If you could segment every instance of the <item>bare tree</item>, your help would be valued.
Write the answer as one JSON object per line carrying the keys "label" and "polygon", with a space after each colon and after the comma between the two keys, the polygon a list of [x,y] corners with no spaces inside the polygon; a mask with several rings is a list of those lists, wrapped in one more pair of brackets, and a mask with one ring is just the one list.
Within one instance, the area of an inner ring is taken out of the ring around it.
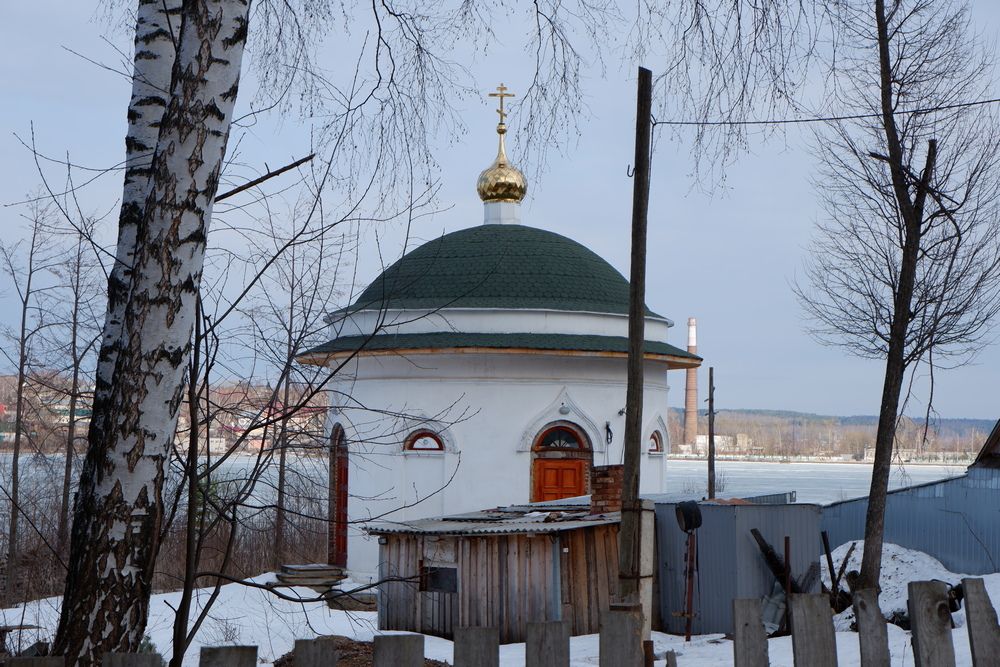
{"label": "bare tree", "polygon": [[[305,246],[292,245],[275,265],[276,270],[262,286],[273,286],[262,290],[263,301],[250,315],[257,331],[254,339],[261,344],[261,361],[269,366],[289,370],[282,372],[278,387],[279,409],[283,416],[278,422],[274,442],[278,458],[274,535],[275,542],[274,563],[276,568],[283,563],[286,556],[286,498],[288,490],[288,472],[287,459],[293,447],[308,448],[316,442],[297,442],[291,420],[294,415],[289,409],[303,389],[308,390],[313,378],[302,378],[293,364],[296,355],[304,350],[304,343],[315,340],[326,328],[325,317],[334,307],[336,295],[335,281],[336,275],[336,249],[328,248],[324,234]],[[275,237],[276,245],[285,245],[290,238]],[[285,303],[279,302],[275,295],[285,296]],[[292,230],[292,238],[299,230]],[[334,257],[325,257],[330,252]]]}
{"label": "bare tree", "polygon": [[93,247],[98,221],[85,215],[78,209],[68,230],[65,224],[53,226],[51,233],[55,238],[67,237],[70,242],[62,262],[49,269],[56,279],[56,289],[46,293],[43,318],[47,321],[45,340],[47,365],[68,381],[59,383],[52,388],[67,399],[63,475],[55,545],[61,555],[67,548],[76,448],[81,438],[81,416],[89,411],[93,355],[100,333],[100,299],[105,298],[100,280],[103,276],[98,256]]}
{"label": "bare tree", "polygon": [[36,340],[44,325],[39,310],[39,296],[53,287],[45,282],[45,274],[59,262],[58,254],[53,246],[48,228],[51,213],[46,206],[37,203],[32,205],[27,217],[29,224],[27,240],[8,244],[0,244],[0,269],[9,279],[17,300],[19,316],[16,329],[8,335],[17,351],[12,355],[4,348],[3,354],[16,369],[14,435],[9,484],[3,493],[10,508],[6,565],[0,585],[0,603],[9,604],[18,583],[19,541],[18,531],[21,514],[19,462],[25,438],[27,399],[30,365]]}
{"label": "bare tree", "polygon": [[875,0],[874,9],[866,2],[842,3],[835,16],[841,51],[836,87],[839,101],[865,118],[831,123],[828,131],[816,134],[822,168],[816,182],[828,219],[819,226],[805,280],[795,291],[813,323],[812,330],[820,340],[866,358],[886,360],[866,527],[860,587],[876,588],[879,577],[887,491],[906,375],[922,362],[933,371],[943,363],[960,364],[988,342],[988,327],[1000,309],[1000,143],[996,114],[986,107],[964,104],[984,98],[990,66],[970,29],[966,3],[956,0]]}

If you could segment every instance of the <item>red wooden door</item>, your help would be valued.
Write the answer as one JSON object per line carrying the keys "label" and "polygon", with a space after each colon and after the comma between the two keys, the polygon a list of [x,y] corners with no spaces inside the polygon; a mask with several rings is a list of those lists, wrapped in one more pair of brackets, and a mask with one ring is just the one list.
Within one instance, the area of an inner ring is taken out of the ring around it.
{"label": "red wooden door", "polygon": [[587,461],[582,459],[549,459],[539,458],[534,461],[533,477],[534,483],[533,502],[552,500],[583,495],[586,493],[586,479]]}

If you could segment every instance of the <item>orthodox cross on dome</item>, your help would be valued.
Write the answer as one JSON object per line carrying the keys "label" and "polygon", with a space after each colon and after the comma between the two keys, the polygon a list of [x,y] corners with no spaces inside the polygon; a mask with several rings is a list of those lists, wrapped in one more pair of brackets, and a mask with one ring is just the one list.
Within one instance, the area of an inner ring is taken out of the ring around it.
{"label": "orthodox cross on dome", "polygon": [[[477,185],[477,190],[482,200],[488,204],[495,203],[520,203],[526,194],[527,183],[523,174],[509,162],[505,148],[506,121],[505,98],[515,97],[502,82],[494,92],[490,92],[487,96],[498,98],[499,104],[497,111],[500,120],[496,128],[498,138],[497,156],[492,165],[481,173]],[[507,211],[507,217],[494,219],[490,215],[500,210],[495,206],[486,206],[487,222],[519,222],[516,212]]]}
{"label": "orthodox cross on dome", "polygon": [[487,96],[499,98],[499,107],[497,110],[500,120],[501,125],[505,124],[506,113],[504,109],[504,99],[508,97],[515,97],[515,94],[507,92],[508,88],[502,83],[497,88],[497,92],[491,92]]}

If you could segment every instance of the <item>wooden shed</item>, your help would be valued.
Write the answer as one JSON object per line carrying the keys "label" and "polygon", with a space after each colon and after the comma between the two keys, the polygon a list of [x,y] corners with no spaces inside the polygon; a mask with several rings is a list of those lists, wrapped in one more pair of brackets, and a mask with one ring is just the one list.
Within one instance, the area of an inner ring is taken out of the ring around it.
{"label": "wooden shed", "polygon": [[369,526],[368,532],[380,538],[380,579],[378,611],[379,629],[418,632],[450,638],[456,626],[491,626],[499,628],[501,643],[524,642],[526,622],[570,620],[573,635],[598,633],[600,612],[608,608],[618,577],[617,541],[620,513],[591,515],[589,505],[549,503],[509,507],[457,516]]}

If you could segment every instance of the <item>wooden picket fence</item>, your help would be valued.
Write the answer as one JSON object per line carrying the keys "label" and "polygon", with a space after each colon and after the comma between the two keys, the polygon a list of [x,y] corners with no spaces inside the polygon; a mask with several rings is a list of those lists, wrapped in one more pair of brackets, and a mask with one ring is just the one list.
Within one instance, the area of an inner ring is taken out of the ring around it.
{"label": "wooden picket fence", "polygon": [[[915,667],[956,667],[947,584],[939,580],[908,583],[908,610]],[[829,598],[826,594],[791,594],[790,600],[793,657],[795,666],[837,667],[836,639]],[[982,579],[963,579],[966,622],[974,667],[995,667],[1000,664],[1000,629],[996,612],[989,599]],[[734,600],[734,649],[735,667],[765,667],[769,664],[767,639],[763,629],[760,600]],[[886,622],[879,609],[874,591],[855,591],[853,603],[858,628],[861,663],[864,667],[888,667],[890,663]]]}
{"label": "wooden picket fence", "polygon": [[[956,667],[947,584],[939,581],[921,581],[908,584],[908,605],[915,667]],[[794,664],[799,667],[837,667],[836,639],[828,594],[791,594],[790,607]],[[653,665],[652,642],[642,642],[642,615],[638,608],[619,608],[603,612],[600,625],[600,667],[641,667]],[[1000,666],[1000,626],[982,579],[971,578],[962,580],[968,633],[974,667]],[[768,667],[768,645],[762,618],[762,602],[758,599],[733,600],[734,626],[733,646],[735,667]],[[858,626],[861,662],[864,667],[888,667],[890,663],[886,624],[871,590],[855,592],[853,603]],[[570,623],[562,621],[528,623],[526,629],[526,667],[568,667],[570,655]],[[454,630],[454,667],[499,667],[499,633],[497,628],[465,627]],[[424,667],[424,638],[422,634],[377,635],[374,640],[374,667]],[[332,637],[295,641],[294,667],[336,667],[339,657]],[[200,657],[200,667],[253,667],[258,664],[256,646],[202,647]],[[102,667],[160,667],[160,657],[152,654],[114,654],[105,656]],[[12,667],[63,667],[65,661],[58,657],[6,658],[5,664]],[[676,667],[679,659],[671,651],[666,655],[667,667]]]}

